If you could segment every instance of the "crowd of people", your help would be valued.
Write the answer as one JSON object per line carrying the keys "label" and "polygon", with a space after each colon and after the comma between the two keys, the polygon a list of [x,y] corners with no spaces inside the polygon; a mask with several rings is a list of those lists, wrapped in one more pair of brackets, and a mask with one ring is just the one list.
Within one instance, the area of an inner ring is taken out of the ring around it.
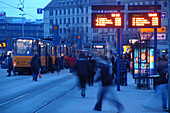
{"label": "crowd of people", "polygon": [[[124,108],[123,104],[119,102],[113,90],[111,90],[114,85],[117,84],[117,60],[114,55],[110,58],[106,56],[100,56],[101,59],[97,61],[94,58],[91,54],[86,54],[83,52],[78,56],[75,55],[75,54],[67,56],[57,57],[55,60],[55,67],[53,64],[53,60],[51,55],[49,55],[48,69],[53,73],[56,68],[57,72],[61,71],[60,70],[65,68],[70,70],[70,73],[76,72],[76,74],[79,79],[79,86],[81,89],[81,96],[83,97],[87,96],[85,91],[86,87],[86,82],[89,86],[93,86],[94,82],[102,81],[101,82],[101,87],[100,87],[98,92],[97,101],[94,107],[94,110],[101,111],[102,109],[102,103],[103,99],[110,101],[113,105],[117,107],[118,111],[121,112],[125,109]],[[167,56],[163,55],[159,57],[158,56],[157,67],[157,71],[159,75],[160,76],[155,79],[155,92],[154,94],[149,100],[144,107],[149,106],[149,105],[157,96],[160,92],[162,95],[162,106],[165,111],[168,111],[168,76],[169,78],[168,69],[168,61]],[[119,61],[120,67],[120,82],[121,86],[128,86],[127,75],[128,70],[130,73],[130,62],[127,56],[123,54],[120,57],[120,63]],[[41,62],[37,52],[34,57],[31,60],[31,68],[33,76],[33,81],[37,81],[38,74],[41,70]],[[8,76],[11,76],[11,71],[13,71],[13,61],[11,53],[7,56],[8,62]],[[112,97],[107,98],[109,93],[111,93]],[[4,54],[1,58],[5,59],[5,58]]]}

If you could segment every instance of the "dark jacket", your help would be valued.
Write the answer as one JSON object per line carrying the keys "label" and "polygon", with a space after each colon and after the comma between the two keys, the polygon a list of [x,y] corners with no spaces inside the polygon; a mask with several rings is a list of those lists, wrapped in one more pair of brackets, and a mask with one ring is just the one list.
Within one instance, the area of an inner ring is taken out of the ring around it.
{"label": "dark jacket", "polygon": [[103,86],[108,86],[113,84],[113,82],[112,82],[114,78],[114,76],[112,74],[112,66],[107,63],[108,62],[102,61],[103,62],[100,67],[101,71],[100,69],[100,75],[96,78],[95,82],[100,81],[101,79],[102,85]]}
{"label": "dark jacket", "polygon": [[163,60],[159,60],[161,61],[158,61],[157,69],[157,73],[161,76],[155,79],[156,85],[163,84],[164,84],[168,83],[168,78],[167,80],[166,76],[168,72],[168,61]]}
{"label": "dark jacket", "polygon": [[128,60],[126,59],[120,59],[120,73],[127,73],[127,69],[131,70],[130,69],[130,64]]}
{"label": "dark jacket", "polygon": [[77,71],[78,76],[82,76],[83,75],[87,76],[89,72],[89,62],[87,58],[83,57],[79,57],[75,62],[73,66],[74,70]]}
{"label": "dark jacket", "polygon": [[49,63],[48,61],[49,70],[53,69],[53,61],[51,56],[49,56]]}
{"label": "dark jacket", "polygon": [[41,61],[39,57],[37,56],[39,55],[34,55],[36,56],[32,57],[31,62],[31,67],[32,71],[39,71],[39,70],[41,67]]}
{"label": "dark jacket", "polygon": [[8,61],[8,69],[11,70],[13,69],[13,61],[12,56],[9,56]]}
{"label": "dark jacket", "polygon": [[89,69],[91,75],[95,75],[96,71],[96,67],[97,69],[96,65],[96,61],[94,60],[89,60],[89,64],[90,68],[89,67],[90,71]]}

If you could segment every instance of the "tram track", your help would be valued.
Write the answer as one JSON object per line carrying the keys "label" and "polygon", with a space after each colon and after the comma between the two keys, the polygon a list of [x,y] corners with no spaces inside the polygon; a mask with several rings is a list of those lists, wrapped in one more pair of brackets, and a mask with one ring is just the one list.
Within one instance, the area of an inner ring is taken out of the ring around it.
{"label": "tram track", "polygon": [[[49,82],[41,85],[33,89],[25,91],[25,92],[17,96],[5,101],[1,103],[0,102],[0,111],[4,109],[1,109],[3,106],[3,108],[7,108],[11,104],[17,101],[19,102],[23,100],[21,99],[25,99],[23,98],[26,97],[31,98],[33,96],[31,95],[36,95],[37,93],[46,91],[47,89],[52,88],[60,84],[68,81],[72,79],[74,77],[72,76],[66,75],[65,77],[55,80]],[[69,89],[63,92],[59,95],[47,102],[39,107],[38,109],[34,110],[35,113],[39,111],[54,101],[65,95],[74,89],[77,86],[74,86]]]}
{"label": "tram track", "polygon": [[66,91],[63,93],[59,95],[55,98],[51,100],[42,106],[38,108],[38,109],[33,112],[36,113],[37,113],[44,108],[53,102],[62,97],[63,97],[71,91],[76,87],[76,86],[77,85],[73,86],[70,90]]}

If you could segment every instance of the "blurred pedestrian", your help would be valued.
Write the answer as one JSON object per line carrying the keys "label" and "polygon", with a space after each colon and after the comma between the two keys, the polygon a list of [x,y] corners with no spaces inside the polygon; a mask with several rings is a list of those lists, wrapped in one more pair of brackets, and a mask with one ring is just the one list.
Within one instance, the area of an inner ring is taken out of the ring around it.
{"label": "blurred pedestrian", "polygon": [[88,79],[88,83],[90,87],[92,85],[93,86],[94,77],[96,73],[97,68],[96,67],[96,61],[94,60],[92,55],[89,55],[89,64],[90,68],[88,69],[90,69]]}
{"label": "blurred pedestrian", "polygon": [[8,58],[8,74],[9,72],[8,76],[10,77],[11,75],[11,71],[13,71],[13,59],[11,53],[9,53]]}
{"label": "blurred pedestrian", "polygon": [[51,71],[51,73],[54,73],[53,62],[53,60],[51,54],[49,54],[49,62],[48,63],[49,71]]}
{"label": "blurred pedestrian", "polygon": [[62,62],[60,57],[58,56],[57,58],[56,56],[55,63],[57,71],[58,72],[60,72],[61,68],[61,62]]}
{"label": "blurred pedestrian", "polygon": [[100,81],[102,82],[102,86],[99,89],[98,94],[97,101],[95,105],[94,110],[99,111],[103,110],[102,109],[102,103],[103,99],[106,99],[115,106],[116,106],[119,112],[125,111],[124,110],[124,106],[119,102],[117,97],[116,96],[113,91],[113,80],[114,78],[112,72],[112,67],[108,60],[106,56],[105,56],[101,62],[102,62],[100,73],[100,74],[95,81],[95,82]]}
{"label": "blurred pedestrian", "polygon": [[120,82],[123,87],[124,85],[127,86],[127,71],[128,69],[130,73],[130,64],[128,60],[127,60],[125,55],[124,54],[121,56],[120,63],[120,78],[121,82]]}
{"label": "blurred pedestrian", "polygon": [[162,106],[163,110],[167,111],[169,110],[168,105],[168,76],[169,78],[168,69],[168,60],[163,56],[162,55],[159,61],[158,59],[157,69],[157,73],[161,76],[157,78],[155,78],[155,90],[154,94],[144,106],[145,107],[151,106],[149,105],[152,104],[154,99],[156,99],[160,93],[161,95],[162,93]]}
{"label": "blurred pedestrian", "polygon": [[71,54],[70,56],[69,62],[70,68],[70,73],[74,72],[73,71],[74,58]]}
{"label": "blurred pedestrian", "polygon": [[69,62],[70,58],[69,55],[65,57],[64,66],[66,69],[70,68],[70,66]]}
{"label": "blurred pedestrian", "polygon": [[79,57],[75,62],[73,66],[74,70],[77,71],[77,74],[79,78],[79,80],[81,87],[81,93],[82,97],[85,97],[85,86],[89,72],[89,63],[87,58],[86,58],[84,53],[81,53],[79,56]]}
{"label": "blurred pedestrian", "polygon": [[31,62],[31,68],[33,76],[33,81],[37,81],[37,79],[38,75],[41,70],[41,61],[39,57],[38,53],[36,53],[35,56],[32,57]]}

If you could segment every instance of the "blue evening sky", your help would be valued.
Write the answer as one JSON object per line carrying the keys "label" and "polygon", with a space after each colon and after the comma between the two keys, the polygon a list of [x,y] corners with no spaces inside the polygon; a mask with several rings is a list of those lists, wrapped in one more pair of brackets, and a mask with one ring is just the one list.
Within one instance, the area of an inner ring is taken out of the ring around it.
{"label": "blue evening sky", "polygon": [[9,17],[21,17],[20,13],[21,15],[23,12],[18,9],[17,10],[17,6],[22,7],[22,4],[21,6],[20,1],[22,2],[24,1],[24,10],[26,13],[25,17],[27,18],[25,19],[43,19],[43,14],[37,14],[37,8],[43,8],[49,3],[50,3],[51,0],[4,0],[0,0],[0,12],[6,12],[6,16]]}

